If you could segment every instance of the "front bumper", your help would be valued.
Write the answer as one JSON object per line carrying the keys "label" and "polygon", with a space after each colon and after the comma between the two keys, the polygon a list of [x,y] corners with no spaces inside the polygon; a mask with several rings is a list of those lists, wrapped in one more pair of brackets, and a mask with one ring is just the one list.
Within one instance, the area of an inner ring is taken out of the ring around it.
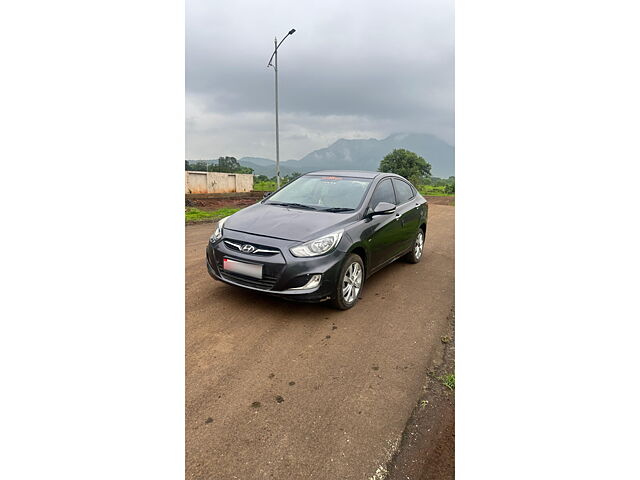
{"label": "front bumper", "polygon": [[[226,229],[221,240],[214,242],[209,241],[206,250],[206,259],[208,272],[214,278],[229,284],[277,296],[300,301],[315,302],[325,300],[335,295],[339,272],[346,252],[339,246],[328,254],[316,257],[303,258],[295,257],[290,253],[289,248],[300,243],[292,241],[260,236]],[[221,268],[225,258],[242,262],[262,265],[263,279],[257,279],[230,272]],[[310,289],[295,289],[306,284],[312,275],[322,274],[322,280],[317,287]],[[269,253],[248,254],[238,250],[235,246],[248,244],[255,247],[257,251],[268,249]],[[341,244],[345,241],[343,237]]]}

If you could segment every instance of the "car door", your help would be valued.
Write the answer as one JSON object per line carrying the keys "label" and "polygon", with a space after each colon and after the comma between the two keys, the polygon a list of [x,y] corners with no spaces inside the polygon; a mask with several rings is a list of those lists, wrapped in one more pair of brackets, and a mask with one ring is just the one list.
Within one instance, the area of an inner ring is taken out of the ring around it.
{"label": "car door", "polygon": [[[399,237],[402,235],[401,227],[396,213],[372,216],[369,221],[368,244],[370,251],[371,264],[373,269],[378,268],[395,255]],[[387,178],[378,183],[369,203],[369,207],[372,211],[379,202],[386,202],[396,205],[396,199],[391,179]]]}
{"label": "car door", "polygon": [[398,178],[393,178],[393,184],[397,200],[397,211],[401,232],[400,238],[397,251],[402,252],[408,249],[412,246],[419,227],[421,218],[420,205],[416,200],[416,193],[412,186],[407,182]]}

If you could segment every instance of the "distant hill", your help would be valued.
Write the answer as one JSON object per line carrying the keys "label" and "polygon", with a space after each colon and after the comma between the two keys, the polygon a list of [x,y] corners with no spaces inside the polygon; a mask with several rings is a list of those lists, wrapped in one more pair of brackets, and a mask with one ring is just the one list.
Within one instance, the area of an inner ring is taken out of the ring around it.
{"label": "distant hill", "polygon": [[275,161],[270,159],[258,157],[244,157],[240,159],[239,158],[239,162],[246,162],[261,166],[273,166],[275,162]]}
{"label": "distant hill", "polygon": [[[299,160],[290,160],[281,162],[280,167],[283,176],[296,171],[303,173],[323,169],[369,170],[376,171],[382,158],[396,148],[404,148],[418,154],[431,164],[433,176],[444,178],[455,175],[454,164],[454,147],[434,136],[429,134],[411,134],[403,133],[392,135],[382,140],[374,139],[340,139],[328,147],[311,152]],[[271,159],[252,157],[244,157],[239,160],[240,164],[254,169],[255,173],[270,176],[275,175],[275,162]]]}
{"label": "distant hill", "polygon": [[[275,167],[275,161],[270,159],[255,157],[242,157],[237,161],[243,166],[248,167],[253,169],[255,175],[265,175],[269,177],[274,177],[276,172]],[[295,170],[285,165],[286,162],[280,162],[280,168],[281,176],[285,176],[295,172]],[[307,172],[299,172],[303,174]]]}

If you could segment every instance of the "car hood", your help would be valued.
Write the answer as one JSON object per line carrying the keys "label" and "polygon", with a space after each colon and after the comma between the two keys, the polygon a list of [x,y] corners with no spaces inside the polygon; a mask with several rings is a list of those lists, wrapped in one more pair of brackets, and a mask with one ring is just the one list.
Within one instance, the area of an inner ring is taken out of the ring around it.
{"label": "car hood", "polygon": [[346,224],[352,221],[357,214],[353,212],[346,213],[338,213],[315,211],[296,208],[258,203],[242,210],[229,217],[224,226],[225,229],[263,236],[295,241],[306,241],[311,240],[321,235],[341,228]]}

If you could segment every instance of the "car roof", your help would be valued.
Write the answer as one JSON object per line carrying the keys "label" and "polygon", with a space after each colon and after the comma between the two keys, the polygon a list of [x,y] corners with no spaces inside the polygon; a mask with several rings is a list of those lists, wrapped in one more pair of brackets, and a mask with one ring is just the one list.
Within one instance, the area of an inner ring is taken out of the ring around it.
{"label": "car roof", "polygon": [[[326,170],[322,171],[317,171],[308,173],[303,176],[326,176],[349,177],[355,177],[373,179],[384,173],[380,172],[368,171],[346,170]],[[389,174],[392,175],[396,174]]]}

